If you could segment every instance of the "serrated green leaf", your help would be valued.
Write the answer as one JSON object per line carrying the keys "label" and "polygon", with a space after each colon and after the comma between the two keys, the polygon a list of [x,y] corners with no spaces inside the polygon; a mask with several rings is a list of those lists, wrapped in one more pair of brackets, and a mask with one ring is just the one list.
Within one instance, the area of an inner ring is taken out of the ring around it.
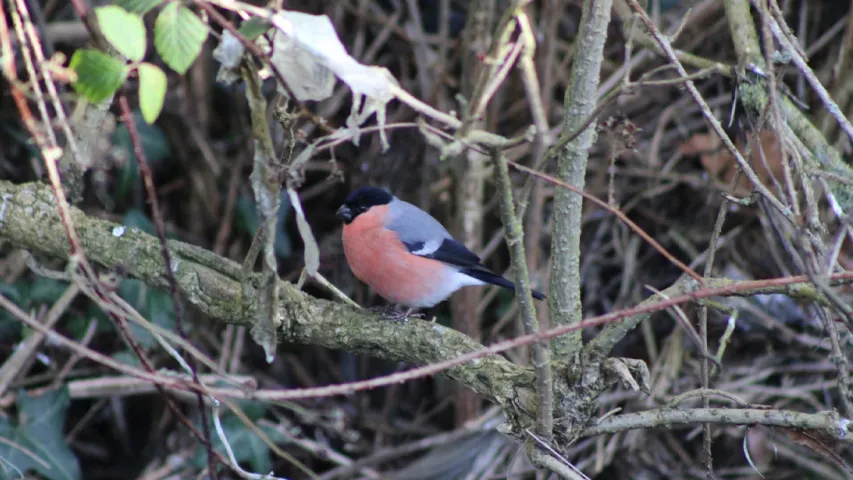
{"label": "serrated green leaf", "polygon": [[159,14],[155,22],[154,41],[156,49],[166,64],[177,72],[184,75],[201,51],[204,42],[208,34],[207,26],[190,10],[184,6],[175,2],[167,5]]}
{"label": "serrated green leaf", "polygon": [[116,4],[129,12],[133,12],[142,15],[163,3],[166,0],[117,0]]}
{"label": "serrated green leaf", "polygon": [[77,92],[93,103],[99,103],[109,98],[121,87],[127,76],[128,69],[125,63],[100,51],[92,49],[78,49],[72,56],[69,66],[76,74],[77,78],[72,85]]}
{"label": "serrated green leaf", "polygon": [[272,27],[271,23],[263,19],[257,17],[253,17],[242,23],[238,31],[241,34],[249,40],[254,40],[266,32]]}
{"label": "serrated green leaf", "polygon": [[16,473],[12,475],[3,475],[8,478],[23,478],[23,473],[33,471],[50,480],[75,480],[82,477],[79,461],[65,441],[63,431],[67,409],[70,404],[70,396],[66,387],[48,391],[38,396],[31,396],[24,390],[19,391],[16,401],[18,416],[16,424],[5,417],[0,422],[0,436],[9,441],[0,444],[0,456],[3,460],[3,474]]}
{"label": "serrated green leaf", "polygon": [[141,15],[134,13],[130,13],[115,4],[96,8],[95,12],[100,29],[106,38],[115,49],[133,62],[140,62],[144,57],[147,45],[145,27]]}
{"label": "serrated green leaf", "polygon": [[147,63],[143,63],[138,66],[138,71],[140,83],[139,88],[139,93],[140,109],[145,120],[150,124],[155,122],[161,111],[164,103],[167,86],[167,79],[165,74],[158,66]]}

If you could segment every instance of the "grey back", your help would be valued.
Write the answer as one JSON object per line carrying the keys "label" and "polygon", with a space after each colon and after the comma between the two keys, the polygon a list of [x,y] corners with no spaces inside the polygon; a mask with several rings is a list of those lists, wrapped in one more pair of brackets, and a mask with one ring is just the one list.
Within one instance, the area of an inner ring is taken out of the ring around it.
{"label": "grey back", "polygon": [[389,214],[386,224],[387,228],[396,232],[402,242],[409,244],[432,242],[440,244],[443,239],[452,238],[450,234],[437,220],[427,213],[414,205],[399,199],[395,197],[389,205]]}

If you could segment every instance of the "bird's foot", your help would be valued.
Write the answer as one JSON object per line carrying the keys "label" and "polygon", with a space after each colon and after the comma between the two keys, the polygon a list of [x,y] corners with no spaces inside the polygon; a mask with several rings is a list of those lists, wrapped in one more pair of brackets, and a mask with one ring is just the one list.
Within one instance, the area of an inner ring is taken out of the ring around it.
{"label": "bird's foot", "polygon": [[401,321],[405,322],[408,318],[423,318],[424,314],[414,312],[414,308],[409,308],[405,310],[400,309],[398,306],[392,305],[386,305],[388,306],[376,307],[371,307],[367,309],[370,311],[379,314],[382,318],[397,321]]}

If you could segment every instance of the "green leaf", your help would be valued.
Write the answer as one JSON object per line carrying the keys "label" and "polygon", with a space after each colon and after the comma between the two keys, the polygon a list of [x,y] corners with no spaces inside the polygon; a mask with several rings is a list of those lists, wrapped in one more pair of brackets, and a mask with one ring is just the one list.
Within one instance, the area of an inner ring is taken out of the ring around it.
{"label": "green leaf", "polygon": [[0,294],[8,298],[15,303],[19,305],[22,299],[21,291],[19,287],[13,284],[1,283],[0,286]]}
{"label": "green leaf", "polygon": [[111,5],[96,8],[95,12],[100,29],[111,45],[123,55],[135,63],[143,59],[146,49],[146,32],[143,20],[139,14],[131,13],[116,5]]}
{"label": "green leaf", "polygon": [[[171,156],[171,150],[165,134],[157,125],[145,122],[140,113],[135,110],[134,118],[145,155],[149,163],[153,165],[163,161]],[[116,198],[123,198],[138,180],[139,175],[135,152],[126,126],[123,122],[115,130],[112,141],[114,145],[121,148],[127,152],[128,160],[121,168],[118,174],[116,189]]]}
{"label": "green leaf", "polygon": [[63,321],[63,330],[67,331],[70,336],[75,339],[82,339],[86,332],[91,319],[86,317],[81,314],[70,314],[67,320]]}
{"label": "green leaf", "polygon": [[163,3],[166,0],[117,0],[116,4],[129,12],[133,12],[142,15]]}
{"label": "green leaf", "polygon": [[[253,472],[271,472],[272,466],[269,449],[262,439],[258,436],[231,412],[222,413],[221,420],[222,428],[236,458],[239,463],[249,463]],[[286,440],[280,431],[271,425],[261,424],[260,428],[273,443],[281,443]],[[193,464],[200,468],[206,465],[207,451],[201,446],[196,451],[192,459]],[[224,453],[224,447],[218,435],[214,437],[214,446],[216,451]],[[210,419],[210,430],[214,430],[213,420]]]}
{"label": "green leaf", "polygon": [[155,122],[161,111],[164,103],[167,86],[167,79],[165,73],[158,67],[149,63],[143,63],[138,66],[139,81],[140,79],[139,94],[140,107],[144,120],[150,124]]}
{"label": "green leaf", "polygon": [[166,64],[180,74],[185,74],[188,69],[197,57],[208,34],[207,26],[190,10],[176,2],[168,4],[159,14],[154,25],[154,42],[157,50]]}
{"label": "green leaf", "polygon": [[134,353],[128,350],[124,350],[113,353],[110,357],[121,363],[134,367],[141,368],[142,366],[138,356]]}
{"label": "green leaf", "polygon": [[122,221],[122,224],[128,227],[132,227],[137,228],[153,236],[157,234],[153,222],[141,210],[133,208],[127,211]]}
{"label": "green leaf", "polygon": [[[0,342],[11,344],[15,342],[19,339],[23,324],[6,309],[0,309]],[[0,294],[6,297],[20,307],[25,298],[23,291],[26,287],[21,284],[20,278],[16,284],[0,284]]]}
{"label": "green leaf", "polygon": [[[280,207],[278,212],[277,227],[277,233],[274,246],[275,251],[278,256],[282,258],[289,258],[293,253],[293,246],[286,227],[291,210],[292,211],[289,197],[285,189],[280,192]],[[260,226],[260,220],[257,211],[256,203],[251,195],[239,195],[235,211],[237,228],[245,233],[250,237],[254,236]]]}
{"label": "green leaf", "polygon": [[92,49],[79,49],[73,54],[69,66],[76,73],[77,78],[73,85],[74,89],[92,103],[99,103],[111,97],[121,86],[127,77],[128,69],[125,63],[100,51]]}
{"label": "green leaf", "polygon": [[68,283],[63,281],[56,280],[43,277],[36,277],[30,286],[29,294],[30,302],[36,303],[51,304],[55,303],[68,287]]}
{"label": "green leaf", "polygon": [[238,31],[241,34],[249,40],[252,41],[264,34],[272,27],[271,23],[263,19],[257,17],[253,17],[242,23]]}
{"label": "green leaf", "polygon": [[6,417],[0,418],[0,437],[9,441],[0,443],[0,456],[3,460],[3,469],[0,473],[4,478],[23,478],[23,473],[33,470],[48,480],[76,480],[82,477],[81,469],[78,460],[65,441],[63,430],[67,410],[70,404],[70,396],[66,387],[48,391],[38,396],[29,396],[26,390],[19,390],[16,402],[18,415],[16,424]]}
{"label": "green leaf", "polygon": [[[175,326],[174,309],[169,294],[162,290],[150,288],[141,281],[134,279],[124,279],[119,287],[118,294],[131,305],[147,320],[165,329],[173,330]],[[129,329],[134,337],[144,349],[150,349],[156,341],[151,333],[143,326],[130,322]]]}

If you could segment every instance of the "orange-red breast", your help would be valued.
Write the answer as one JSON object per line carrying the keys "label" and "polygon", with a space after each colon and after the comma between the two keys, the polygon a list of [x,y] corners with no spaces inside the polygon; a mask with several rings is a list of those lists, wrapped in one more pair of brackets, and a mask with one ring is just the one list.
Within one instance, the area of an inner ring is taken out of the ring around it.
{"label": "orange-red breast", "polygon": [[[483,266],[479,257],[453,238],[437,220],[420,208],[399,199],[382,189],[373,187],[362,187],[349,194],[336,214],[344,223],[342,238],[347,261],[355,276],[367,284],[380,296],[391,302],[411,308],[431,307],[443,301],[461,287],[491,284],[514,290],[514,283]],[[546,298],[541,292],[533,291],[533,296],[538,299]]]}

